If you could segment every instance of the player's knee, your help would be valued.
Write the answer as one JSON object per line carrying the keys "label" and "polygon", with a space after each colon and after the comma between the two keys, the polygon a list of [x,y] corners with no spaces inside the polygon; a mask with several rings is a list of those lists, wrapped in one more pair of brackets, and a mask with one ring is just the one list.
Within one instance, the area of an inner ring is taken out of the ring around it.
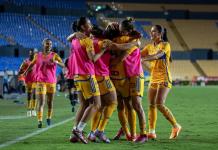
{"label": "player's knee", "polygon": [[163,111],[164,108],[164,104],[156,104],[156,106],[159,111]]}

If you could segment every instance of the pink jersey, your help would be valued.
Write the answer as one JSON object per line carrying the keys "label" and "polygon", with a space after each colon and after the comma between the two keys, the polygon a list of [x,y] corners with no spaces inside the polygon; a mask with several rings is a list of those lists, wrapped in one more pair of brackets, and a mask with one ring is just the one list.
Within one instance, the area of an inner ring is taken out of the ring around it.
{"label": "pink jersey", "polygon": [[69,70],[70,70],[69,74],[72,76],[77,75],[94,75],[95,73],[94,67],[94,63],[89,59],[86,50],[87,49],[80,44],[80,40],[76,39],[75,38],[72,42],[72,45],[73,51],[71,56],[73,57],[70,58],[72,62],[70,62],[70,66]]}
{"label": "pink jersey", "polygon": [[[32,70],[29,71],[25,77],[25,83],[31,83],[36,82],[36,80],[37,74],[35,64],[32,69]],[[31,61],[28,59],[26,59],[25,62],[28,66],[30,65]]]}
{"label": "pink jersey", "polygon": [[42,52],[39,52],[37,55],[35,67],[36,67],[37,77],[37,82],[54,83],[56,83],[56,70],[57,64],[55,63],[53,63],[49,60],[53,59],[53,58],[55,54],[54,52],[50,52],[49,54],[45,56],[44,54],[44,57]]}
{"label": "pink jersey", "polygon": [[[98,76],[109,76],[110,73],[109,68],[110,60],[111,56],[109,51],[106,51],[95,63],[95,74]],[[96,39],[94,41],[94,45],[95,53],[99,53],[100,52],[99,41],[100,40]]]}
{"label": "pink jersey", "polygon": [[141,62],[140,49],[138,48],[136,49],[130,54],[128,56],[124,61],[124,65],[127,77],[137,76],[141,74],[142,72],[143,74],[143,70]]}

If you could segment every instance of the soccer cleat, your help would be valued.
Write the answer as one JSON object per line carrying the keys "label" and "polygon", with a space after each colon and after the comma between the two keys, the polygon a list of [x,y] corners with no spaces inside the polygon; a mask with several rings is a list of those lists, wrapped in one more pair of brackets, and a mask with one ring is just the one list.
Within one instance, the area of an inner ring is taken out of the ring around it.
{"label": "soccer cleat", "polygon": [[124,130],[123,132],[122,128],[120,128],[116,135],[113,139],[114,140],[119,140],[123,135],[124,137]]}
{"label": "soccer cleat", "polygon": [[177,138],[182,128],[179,124],[178,127],[172,128],[171,134],[169,138],[170,139],[176,139],[176,136]]}
{"label": "soccer cleat", "polygon": [[38,128],[42,128],[42,121],[39,121],[38,124]]}
{"label": "soccer cleat", "polygon": [[70,137],[70,139],[69,139],[71,143],[75,143],[80,141],[73,133]]}
{"label": "soccer cleat", "polygon": [[96,136],[94,132],[92,130],[88,135],[88,140],[92,142],[96,142]]}
{"label": "soccer cleat", "polygon": [[148,133],[147,137],[148,135],[148,139],[152,139],[153,140],[157,138],[156,133]]}
{"label": "soccer cleat", "polygon": [[46,119],[47,125],[48,126],[52,125],[51,124],[51,119]]}
{"label": "soccer cleat", "polygon": [[139,143],[144,143],[148,141],[148,136],[145,134],[141,135],[139,135],[135,140],[134,142]]}
{"label": "soccer cleat", "polygon": [[31,110],[28,110],[27,113],[27,117],[31,117],[32,115]]}
{"label": "soccer cleat", "polygon": [[109,137],[108,139],[103,131],[100,131],[96,130],[95,132],[96,138],[97,136],[99,140],[105,143],[110,143]]}
{"label": "soccer cleat", "polygon": [[32,110],[31,115],[32,117],[36,117],[37,115],[35,110]]}
{"label": "soccer cleat", "polygon": [[72,131],[75,136],[79,139],[80,139],[82,143],[87,144],[88,142],[86,138],[84,136],[81,130],[80,132],[78,129],[73,129],[73,131]]}

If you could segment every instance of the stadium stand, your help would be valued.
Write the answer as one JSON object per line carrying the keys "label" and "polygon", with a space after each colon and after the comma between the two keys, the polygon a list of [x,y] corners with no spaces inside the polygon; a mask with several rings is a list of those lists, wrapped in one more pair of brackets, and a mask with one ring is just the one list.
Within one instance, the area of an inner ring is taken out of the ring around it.
{"label": "stadium stand", "polygon": [[25,15],[21,14],[5,13],[1,13],[0,16],[0,20],[3,20],[0,22],[1,32],[2,34],[15,41],[20,45],[24,46],[25,47],[32,48],[37,47],[37,48],[41,46],[41,43],[43,39],[47,37],[52,39],[54,47],[60,45],[60,43],[50,35],[42,31],[36,26],[29,21],[27,19]]}
{"label": "stadium stand", "polygon": [[21,64],[24,58],[22,57],[17,57],[19,58],[13,57],[0,57],[0,71],[7,70],[11,70],[16,71],[20,68],[19,67]]}
{"label": "stadium stand", "polygon": [[16,5],[21,6],[35,6],[40,7],[42,6],[48,8],[53,8],[70,9],[84,9],[86,8],[85,1],[83,0],[76,1],[66,0],[45,0],[47,1],[43,0],[18,0],[20,1],[14,0],[10,0],[9,2]]}
{"label": "stadium stand", "polygon": [[199,72],[196,69],[191,62],[192,61],[186,60],[172,60],[174,61],[170,64],[172,76],[173,80],[179,79],[180,80],[192,80],[194,76],[200,76]]}
{"label": "stadium stand", "polygon": [[206,73],[207,76],[217,77],[218,75],[218,60],[198,60],[197,62],[200,66],[202,70]]}
{"label": "stadium stand", "polygon": [[218,51],[218,29],[215,20],[173,20],[178,30],[182,36],[185,41],[191,49],[196,48],[201,48],[212,49]]}

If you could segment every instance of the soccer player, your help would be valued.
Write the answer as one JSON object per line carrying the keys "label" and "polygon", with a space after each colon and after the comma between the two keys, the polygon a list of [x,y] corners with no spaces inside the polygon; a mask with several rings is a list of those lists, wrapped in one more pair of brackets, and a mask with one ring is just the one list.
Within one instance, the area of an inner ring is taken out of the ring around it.
{"label": "soccer player", "polygon": [[[141,97],[143,96],[144,86],[144,79],[142,66],[140,60],[140,49],[135,46],[130,48],[124,55],[119,58],[122,62],[123,61],[126,77],[128,78],[128,85],[129,95],[125,100],[124,102],[128,109],[128,113],[129,123],[131,131],[131,140],[137,142],[143,143],[147,141],[147,137],[145,129],[146,128],[146,124],[144,111],[141,102]],[[124,42],[124,43],[131,40],[135,40],[136,37],[140,37],[140,33],[134,30],[133,22],[132,18],[129,18],[121,22],[120,27],[121,35],[118,39],[118,42]],[[137,138],[136,135],[136,121],[135,110],[137,114],[139,122],[140,130],[140,134]]]}
{"label": "soccer player", "polygon": [[169,139],[175,139],[179,134],[182,128],[177,122],[171,111],[167,107],[165,104],[166,99],[168,94],[169,93],[172,86],[172,79],[170,71],[171,53],[170,43],[168,42],[166,29],[159,25],[155,25],[151,28],[151,32],[150,32],[152,43],[148,44],[141,52],[142,62],[150,61],[151,63],[151,76],[148,90],[149,110],[149,132],[148,137],[151,139],[155,139],[156,137],[155,129],[156,125],[157,115],[157,109],[163,114],[165,118],[169,121],[173,128],[170,136]]}
{"label": "soccer player", "polygon": [[52,42],[50,39],[46,38],[47,39],[44,39],[42,43],[43,47],[43,51],[35,55],[34,58],[27,69],[24,74],[28,73],[32,68],[34,66],[35,66],[35,70],[37,73],[36,79],[37,83],[36,89],[36,93],[38,97],[38,109],[37,113],[38,123],[38,128],[42,128],[43,113],[43,109],[45,104],[46,97],[47,97],[47,101],[48,109],[46,122],[49,127],[51,125],[51,121],[53,109],[53,105],[54,97],[56,90],[56,69],[57,65],[64,67],[64,65],[62,62],[62,60],[59,55],[51,51],[52,49]]}
{"label": "soccer player", "polygon": [[71,66],[73,71],[71,75],[74,75],[74,80],[77,90],[80,91],[79,96],[80,103],[80,107],[77,112],[74,126],[72,131],[73,135],[71,136],[70,141],[73,142],[72,140],[76,137],[85,144],[89,143],[88,142],[84,136],[83,131],[87,123],[99,109],[101,107],[101,103],[99,87],[95,76],[95,71],[94,62],[95,62],[102,56],[105,51],[105,49],[101,50],[100,52],[96,54],[94,50],[93,41],[90,37],[89,38],[92,29],[92,25],[89,19],[85,17],[80,17],[80,19],[76,22],[78,31],[86,35],[87,37],[83,39],[73,39],[72,42],[72,47],[74,52],[74,56],[72,60],[76,61],[75,62],[73,66]]}
{"label": "soccer player", "polygon": [[34,51],[32,50],[30,50],[29,53],[29,58],[24,60],[20,67],[18,74],[19,74],[19,79],[24,78],[25,83],[26,87],[27,95],[27,117],[36,116],[36,109],[35,111],[36,105],[36,76],[35,67],[34,67],[24,76],[20,75],[24,73],[24,72],[30,64],[33,59],[34,55]]}

